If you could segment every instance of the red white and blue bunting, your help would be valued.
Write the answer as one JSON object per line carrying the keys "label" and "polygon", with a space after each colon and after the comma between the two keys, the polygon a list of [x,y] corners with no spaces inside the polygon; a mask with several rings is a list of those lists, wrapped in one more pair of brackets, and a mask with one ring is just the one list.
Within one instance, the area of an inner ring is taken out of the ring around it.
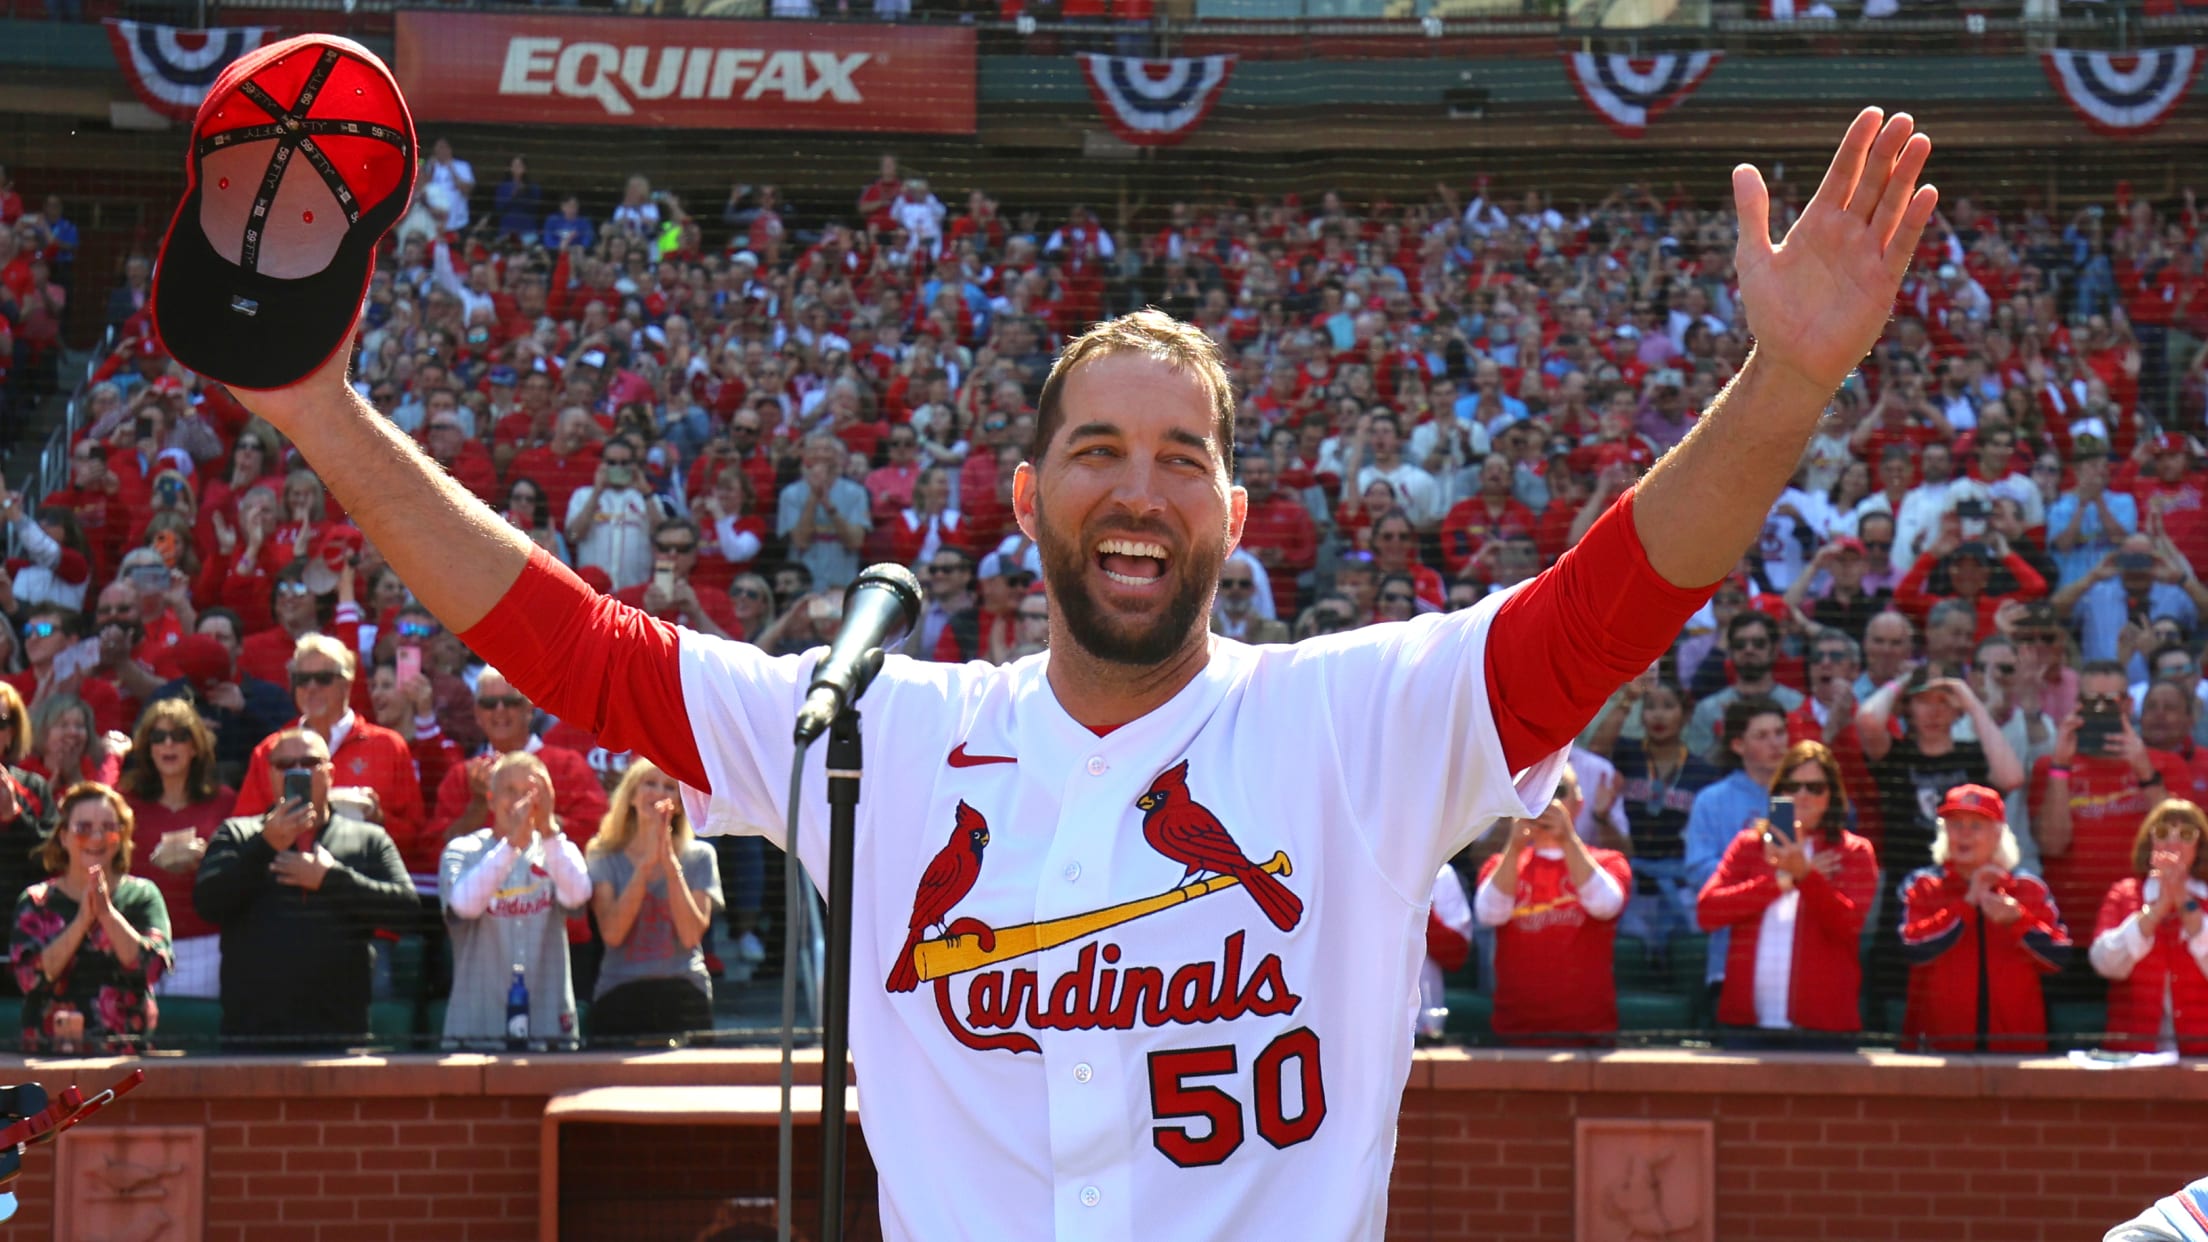
{"label": "red white and blue bunting", "polygon": [[1107,125],[1117,137],[1133,145],[1158,146],[1178,144],[1190,136],[1213,110],[1233,71],[1236,59],[1232,54],[1168,59],[1149,59],[1084,53],[1080,57],[1086,82]]}
{"label": "red white and blue bunting", "polygon": [[221,27],[198,31],[109,18],[104,24],[118,63],[134,94],[151,110],[177,120],[191,120],[212,84],[231,62],[263,45],[274,31],[271,27]]}
{"label": "red white and blue bunting", "polygon": [[2093,51],[2050,50],[2042,53],[2042,65],[2055,89],[2090,128],[2101,135],[2119,138],[2141,136],[2158,128],[2184,99],[2200,67],[2199,47],[2179,46],[2150,49],[2128,54]]}
{"label": "red white and blue bunting", "polygon": [[1582,100],[1620,137],[1639,138],[1659,115],[1682,102],[1697,89],[1723,56],[1722,52],[1706,51],[1643,57],[1614,54],[1570,53],[1565,56],[1566,75]]}

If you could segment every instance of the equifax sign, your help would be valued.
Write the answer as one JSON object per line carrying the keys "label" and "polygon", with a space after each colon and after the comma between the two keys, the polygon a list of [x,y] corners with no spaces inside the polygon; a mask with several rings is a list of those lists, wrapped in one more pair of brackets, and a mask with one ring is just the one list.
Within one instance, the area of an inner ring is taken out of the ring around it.
{"label": "equifax sign", "polygon": [[418,120],[707,128],[972,133],[975,113],[975,52],[971,30],[799,23],[520,16],[404,11],[397,15],[397,74]]}

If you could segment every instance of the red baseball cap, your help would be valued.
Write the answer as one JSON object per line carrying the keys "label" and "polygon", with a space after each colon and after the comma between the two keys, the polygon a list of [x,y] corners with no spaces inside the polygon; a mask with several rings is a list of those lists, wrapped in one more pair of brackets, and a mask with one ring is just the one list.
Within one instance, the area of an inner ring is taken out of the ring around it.
{"label": "red baseball cap", "polygon": [[1983,785],[1965,784],[1949,789],[1938,809],[1938,815],[1944,818],[1953,815],[1972,815],[1996,821],[2005,821],[2007,813],[2005,803],[1997,792]]}
{"label": "red baseball cap", "polygon": [[405,211],[417,176],[417,142],[410,115],[390,70],[370,51],[349,39],[312,33],[272,44],[231,63],[211,87],[196,115],[187,162],[187,188],[162,244],[150,299],[156,328],[167,351],[193,370],[235,387],[260,390],[289,386],[322,366],[347,340],[367,289],[378,243]]}
{"label": "red baseball cap", "polygon": [[1850,553],[1861,556],[1867,554],[1867,548],[1860,539],[1854,536],[1842,535],[1832,539],[1831,544],[1837,552]]}
{"label": "red baseball cap", "polygon": [[2185,437],[2170,433],[2164,433],[2155,437],[2152,442],[2152,452],[2157,455],[2168,453],[2190,454],[2193,450],[2189,440]]}

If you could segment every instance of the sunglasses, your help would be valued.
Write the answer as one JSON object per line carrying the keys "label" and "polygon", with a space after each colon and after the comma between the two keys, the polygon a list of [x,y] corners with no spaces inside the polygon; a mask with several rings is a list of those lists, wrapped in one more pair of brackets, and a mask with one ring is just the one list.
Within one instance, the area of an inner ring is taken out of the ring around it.
{"label": "sunglasses", "polygon": [[1770,639],[1763,637],[1741,637],[1733,640],[1729,645],[1731,650],[1767,650],[1771,645]]}
{"label": "sunglasses", "polygon": [[310,755],[278,759],[272,755],[269,761],[270,769],[279,772],[287,772],[317,769],[323,765],[324,760]]}
{"label": "sunglasses", "polygon": [[1244,579],[1222,579],[1219,584],[1221,590],[1254,590],[1254,579]]}
{"label": "sunglasses", "polygon": [[965,568],[961,565],[930,565],[927,571],[930,575],[948,575],[963,572]]}
{"label": "sunglasses", "polygon": [[310,593],[308,587],[302,582],[287,582],[278,583],[277,590],[279,594],[296,597],[306,596]]}
{"label": "sunglasses", "polygon": [[1890,553],[1893,546],[1893,541],[1877,541],[1865,540],[1862,541],[1867,552],[1883,553]]}
{"label": "sunglasses", "polygon": [[479,696],[475,701],[477,707],[484,711],[515,708],[525,708],[531,706],[530,700],[523,696],[510,694],[501,696],[497,695]]}
{"label": "sunglasses", "polygon": [[2199,831],[2194,825],[2165,823],[2156,826],[2153,831],[2153,839],[2160,841],[2171,840],[2199,840]]}
{"label": "sunglasses", "polygon": [[325,687],[335,684],[345,679],[341,673],[334,671],[312,671],[291,673],[290,681],[293,688],[298,689],[309,685]]}
{"label": "sunglasses", "polygon": [[1814,796],[1826,796],[1831,788],[1826,780],[1812,780],[1810,781],[1781,781],[1774,786],[1774,793],[1782,795],[1797,793],[1804,793]]}
{"label": "sunglasses", "polygon": [[1995,675],[2004,677],[2012,675],[2016,672],[2017,666],[2013,663],[1988,664],[1989,671]]}
{"label": "sunglasses", "polygon": [[768,592],[752,587],[734,587],[730,593],[733,597],[752,600],[767,600],[771,598]]}
{"label": "sunglasses", "polygon": [[70,825],[68,830],[71,835],[81,840],[90,840],[121,835],[120,825],[110,824],[78,824]]}
{"label": "sunglasses", "polygon": [[194,741],[192,732],[185,728],[168,729],[156,727],[148,729],[145,735],[145,742],[149,745],[157,745],[169,743],[190,743]]}
{"label": "sunglasses", "polygon": [[655,542],[654,547],[657,551],[671,555],[683,555],[696,551],[698,544],[694,541],[681,541],[683,542],[667,543]]}
{"label": "sunglasses", "polygon": [[1850,657],[1848,651],[1837,649],[1823,649],[1815,652],[1812,657],[1813,663],[1822,664],[1838,664],[1847,662]]}
{"label": "sunglasses", "polygon": [[1415,595],[1396,592],[1385,592],[1380,596],[1381,602],[1391,604],[1411,604],[1415,602]]}
{"label": "sunglasses", "polygon": [[425,639],[434,637],[442,631],[442,627],[436,623],[405,621],[401,621],[396,624],[397,633],[403,638]]}
{"label": "sunglasses", "polygon": [[26,638],[46,638],[61,632],[61,628],[56,622],[48,621],[41,621],[24,626],[23,633]]}

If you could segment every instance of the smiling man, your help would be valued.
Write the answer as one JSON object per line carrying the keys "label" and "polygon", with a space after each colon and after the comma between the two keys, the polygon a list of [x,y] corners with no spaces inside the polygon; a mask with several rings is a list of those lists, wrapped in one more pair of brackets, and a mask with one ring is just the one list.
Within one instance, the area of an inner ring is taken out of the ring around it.
{"label": "smiling man", "polygon": [[[1230,481],[1234,392],[1210,338],[1155,311],[1103,323],[1069,344],[1049,375],[1010,498],[1017,524],[1038,545],[1052,609],[1048,652],[1003,666],[889,661],[864,703],[876,760],[858,822],[851,1046],[870,1083],[866,1119],[887,1238],[1380,1238],[1395,1116],[1412,1054],[1403,1030],[1423,957],[1426,897],[1439,864],[1492,817],[1528,817],[1551,800],[1570,741],[1616,687],[1648,666],[1751,543],[1836,387],[1877,339],[1935,194],[1915,184],[1930,147],[1907,118],[1864,111],[1782,247],[1769,242],[1767,190],[1753,168],[1735,169],[1742,298],[1758,351],[1684,439],[1547,573],[1463,610],[1331,635],[1299,647],[1252,647],[1207,633],[1208,604],[1246,521],[1246,495]],[[814,662],[693,634],[597,595],[440,473],[346,388],[344,352],[299,386],[243,398],[295,442],[422,600],[535,701],[678,775],[703,833],[780,831],[792,721]],[[812,754],[803,808],[806,865],[825,871],[824,754]]]}

